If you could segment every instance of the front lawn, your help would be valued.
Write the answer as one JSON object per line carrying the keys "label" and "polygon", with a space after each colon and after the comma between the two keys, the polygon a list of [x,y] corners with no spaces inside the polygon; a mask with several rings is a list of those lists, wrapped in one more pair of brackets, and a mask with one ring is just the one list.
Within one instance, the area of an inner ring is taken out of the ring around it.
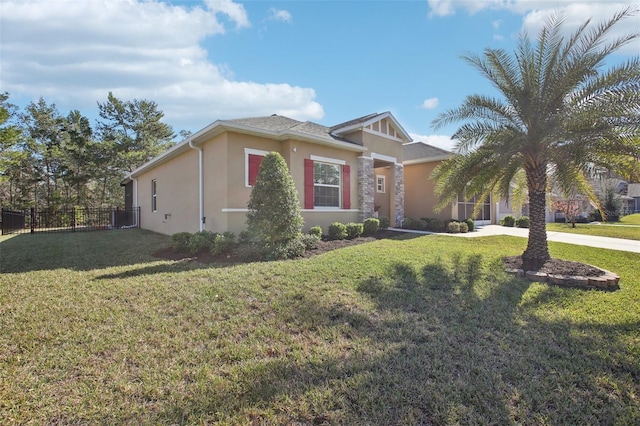
{"label": "front lawn", "polygon": [[547,223],[546,227],[547,231],[556,232],[562,232],[580,234],[635,240],[640,240],[640,226],[612,226],[608,224],[587,224],[577,223],[574,229],[571,224],[557,223]]}
{"label": "front lawn", "polygon": [[2,424],[325,424],[639,424],[640,418],[640,278],[637,273],[637,254],[551,243],[552,256],[591,264],[619,273],[621,290],[612,293],[551,287],[510,277],[502,272],[500,257],[522,253],[526,239],[504,236],[467,239],[436,235],[370,242],[300,260],[217,266],[181,261],[163,261],[150,256],[170,239],[141,230],[77,234],[21,236],[0,239],[0,418]]}

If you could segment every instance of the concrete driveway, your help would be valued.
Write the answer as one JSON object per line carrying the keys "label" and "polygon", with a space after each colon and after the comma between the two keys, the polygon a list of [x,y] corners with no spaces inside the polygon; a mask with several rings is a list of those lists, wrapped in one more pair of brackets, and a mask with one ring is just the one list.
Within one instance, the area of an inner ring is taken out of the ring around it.
{"label": "concrete driveway", "polygon": [[[606,237],[586,235],[551,231],[547,231],[547,237],[548,241],[560,242],[593,247],[640,253],[640,241]],[[506,235],[517,236],[527,238],[529,230],[524,228],[507,227],[499,225],[487,225],[478,227],[474,232],[463,234],[447,234],[464,237],[475,237],[495,235]]]}

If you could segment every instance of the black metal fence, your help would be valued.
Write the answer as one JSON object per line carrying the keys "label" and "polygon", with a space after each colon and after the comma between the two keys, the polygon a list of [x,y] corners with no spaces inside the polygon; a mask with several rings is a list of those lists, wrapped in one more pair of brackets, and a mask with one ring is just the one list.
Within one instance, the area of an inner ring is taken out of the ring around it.
{"label": "black metal fence", "polygon": [[113,208],[75,208],[54,210],[50,209],[38,210],[34,208],[27,210],[11,210],[3,208],[1,214],[2,220],[1,224],[2,235],[18,233],[57,232],[78,232],[117,229],[138,228],[140,221],[140,207],[131,209]]}

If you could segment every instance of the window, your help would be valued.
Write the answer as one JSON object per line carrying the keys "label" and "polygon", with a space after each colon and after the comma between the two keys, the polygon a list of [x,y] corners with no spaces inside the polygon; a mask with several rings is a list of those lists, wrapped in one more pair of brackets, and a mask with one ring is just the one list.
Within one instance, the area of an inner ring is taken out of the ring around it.
{"label": "window", "polygon": [[155,212],[157,211],[157,182],[154,178],[151,182],[151,201],[152,211]]}
{"label": "window", "polygon": [[260,164],[263,158],[268,152],[266,151],[244,148],[245,156],[245,187],[251,187],[255,184],[259,169]]}
{"label": "window", "polygon": [[384,175],[377,175],[376,178],[376,189],[378,193],[385,193],[386,183],[385,185],[385,180],[386,180]]}
{"label": "window", "polygon": [[458,219],[463,220],[468,218],[472,218],[475,220],[490,220],[491,216],[491,206],[489,200],[485,200],[479,212],[476,216],[472,215],[475,205],[479,199],[477,196],[467,201],[464,201],[464,197],[461,193],[458,196]]}
{"label": "window", "polygon": [[340,165],[320,162],[314,162],[314,206],[319,207],[331,207],[340,208],[340,192],[341,186]]}
{"label": "window", "polygon": [[311,209],[318,208],[323,209],[351,209],[350,182],[350,166],[346,164],[346,161],[311,155],[309,159],[304,159],[304,209]]}

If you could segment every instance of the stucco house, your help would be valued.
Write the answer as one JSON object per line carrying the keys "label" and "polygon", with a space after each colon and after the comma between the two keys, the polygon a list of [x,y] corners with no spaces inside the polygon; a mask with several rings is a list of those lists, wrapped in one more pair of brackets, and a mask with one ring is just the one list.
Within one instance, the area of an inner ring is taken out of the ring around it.
{"label": "stucco house", "polygon": [[195,232],[201,230],[240,232],[246,228],[247,204],[262,156],[274,150],[283,156],[296,185],[306,228],[320,224],[325,230],[332,222],[353,222],[377,215],[388,217],[393,225],[404,217],[404,188],[403,145],[412,141],[410,137],[390,112],[372,114],[329,127],[308,121],[304,122],[277,115],[216,121],[130,173],[124,180],[126,207],[140,206],[140,224],[142,228],[169,235],[180,231]]}
{"label": "stucco house", "polygon": [[462,220],[473,217],[476,224],[481,225],[496,223],[498,205],[491,200],[487,200],[478,214],[474,218],[472,214],[476,202],[475,198],[465,201],[463,195],[459,195],[457,201],[437,213],[433,211],[433,207],[438,203],[438,198],[435,192],[435,183],[430,176],[434,169],[446,159],[450,157],[452,153],[443,149],[429,145],[423,142],[414,142],[403,145],[403,161],[405,176],[405,216],[412,218],[435,218],[443,220],[453,219]]}

